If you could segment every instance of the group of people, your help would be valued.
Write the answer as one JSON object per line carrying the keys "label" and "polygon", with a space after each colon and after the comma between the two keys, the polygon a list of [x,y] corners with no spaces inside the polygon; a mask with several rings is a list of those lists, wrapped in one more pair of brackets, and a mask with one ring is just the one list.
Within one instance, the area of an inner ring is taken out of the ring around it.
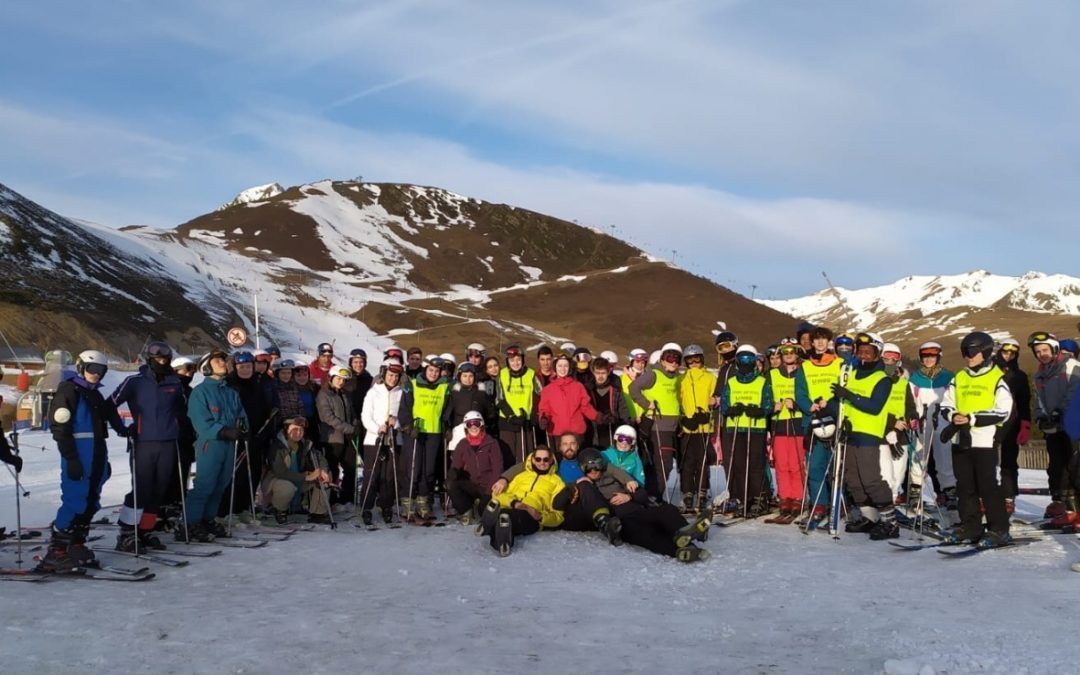
{"label": "group of people", "polygon": [[[710,519],[771,517],[768,522],[835,527],[846,510],[845,529],[883,539],[899,536],[898,515],[922,515],[927,476],[953,541],[996,546],[1010,543],[1009,517],[1017,491],[1017,457],[1035,422],[1047,442],[1050,501],[1046,516],[1059,526],[1079,525],[1080,398],[1073,395],[1080,380],[1076,342],[1034,332],[1026,344],[1038,363],[1032,397],[1028,376],[1019,368],[1020,342],[973,331],[960,342],[960,369],[948,371],[941,343],[925,342],[906,369],[900,348],[869,332],[835,335],[828,328],[801,324],[795,334],[760,352],[726,329],[715,336],[716,369],[708,367],[702,346],[667,343],[652,353],[635,348],[624,358],[569,344],[536,348],[533,366],[517,344],[493,356],[481,344],[469,344],[464,359],[391,347],[369,373],[366,350],[353,348],[342,366],[327,342],[310,363],[283,358],[279,350],[213,350],[197,360],[175,356],[166,343],[152,342],[145,348],[144,364],[107,398],[99,391],[108,360],[98,351],[83,351],[51,403],[48,420],[61,455],[62,499],[42,569],[62,571],[93,564],[85,538],[110,471],[105,443],[107,426],[128,439],[134,484],[121,509],[117,550],[165,549],[158,533],[168,521],[178,541],[209,541],[229,534],[222,519],[261,508],[281,523],[300,512],[316,523],[355,517],[369,527],[376,520],[430,523],[437,508],[486,534],[499,554],[510,554],[515,538],[551,528],[600,531],[613,545],[626,542],[689,562],[708,556],[695,542],[706,537]],[[134,424],[125,426],[116,410],[127,404]],[[196,469],[194,485],[187,489],[192,462]]]}

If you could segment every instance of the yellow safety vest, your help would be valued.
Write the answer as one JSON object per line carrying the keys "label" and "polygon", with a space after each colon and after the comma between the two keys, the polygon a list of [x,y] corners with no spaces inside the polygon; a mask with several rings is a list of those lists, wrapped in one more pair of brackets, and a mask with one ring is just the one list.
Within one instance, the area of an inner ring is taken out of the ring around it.
{"label": "yellow safety vest", "polygon": [[[774,403],[780,403],[786,399],[795,399],[795,380],[794,376],[788,377],[781,373],[779,369],[773,369],[768,372],[771,387],[773,393]],[[802,418],[802,413],[797,406],[792,411],[782,407],[780,411],[774,414],[773,419],[781,421]]]}
{"label": "yellow safety vest", "polygon": [[844,359],[837,357],[830,364],[823,366],[815,365],[811,360],[807,359],[801,365],[806,382],[810,401],[814,402],[820,398],[826,400],[832,398],[831,385],[839,382]]}
{"label": "yellow safety vest", "polygon": [[[878,414],[872,415],[856,409],[849,401],[845,400],[842,408],[844,419],[850,422],[852,432],[868,435],[883,440],[887,426],[888,408],[887,403]],[[889,377],[882,371],[878,370],[859,380],[853,375],[849,377],[845,386],[851,393],[867,398],[871,396],[877,383]]]}
{"label": "yellow safety vest", "polygon": [[[764,376],[758,374],[754,379],[747,383],[740,382],[736,377],[730,378],[727,383],[729,406],[737,404],[762,406],[764,389],[767,382]],[[766,429],[766,417],[752,418],[744,414],[737,417],[728,416],[725,420],[725,428],[735,428]]]}
{"label": "yellow safety vest", "polygon": [[633,381],[624,371],[620,376],[621,388],[622,394],[627,405],[628,411],[631,419],[637,419],[641,417],[643,410],[634,400],[630,393],[630,387]]}
{"label": "yellow safety vest", "polygon": [[967,415],[994,409],[997,385],[1004,375],[1003,371],[996,365],[976,376],[972,376],[966,369],[956,373],[954,379],[956,412]]}
{"label": "yellow safety vest", "polygon": [[417,430],[422,433],[442,433],[442,414],[449,383],[443,382],[432,388],[424,386],[415,386],[412,391],[413,397],[413,410],[414,424]]}
{"label": "yellow safety vest", "polygon": [[679,393],[682,415],[688,418],[693,416],[701,410],[709,413],[709,423],[700,425],[695,429],[690,429],[685,426],[681,427],[685,433],[696,433],[701,434],[712,433],[714,429],[709,403],[717,384],[717,377],[703,367],[702,368],[688,368],[680,380]]}
{"label": "yellow safety vest", "polygon": [[642,389],[642,395],[648,400],[656,403],[657,413],[666,416],[678,415],[680,410],[678,393],[679,377],[669,377],[660,368],[653,368],[656,372],[654,385],[648,389]]}
{"label": "yellow safety vest", "polygon": [[904,420],[906,412],[906,394],[909,382],[906,377],[900,377],[894,381],[886,407],[886,411],[893,416],[894,420]]}
{"label": "yellow safety vest", "polygon": [[[499,376],[505,400],[515,416],[521,410],[525,411],[526,416],[531,415],[533,409],[535,372],[527,367],[521,377],[512,376],[509,368],[504,368],[500,371]],[[506,418],[504,411],[500,411],[500,417]]]}

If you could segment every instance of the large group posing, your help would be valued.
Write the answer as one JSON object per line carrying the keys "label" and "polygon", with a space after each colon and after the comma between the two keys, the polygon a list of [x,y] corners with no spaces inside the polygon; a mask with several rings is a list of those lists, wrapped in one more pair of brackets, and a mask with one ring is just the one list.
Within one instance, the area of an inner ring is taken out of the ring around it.
{"label": "large group posing", "polygon": [[[165,342],[151,342],[144,351],[145,363],[107,398],[98,389],[108,366],[103,353],[84,351],[52,400],[47,419],[61,455],[62,499],[41,569],[63,573],[95,563],[85,541],[108,477],[107,426],[128,439],[133,479],[119,516],[118,551],[165,550],[160,531],[171,530],[177,542],[206,542],[229,536],[232,517],[270,517],[283,525],[301,514],[315,524],[347,519],[374,530],[383,522],[429,525],[439,516],[475,527],[501,556],[511,553],[516,538],[547,529],[599,532],[616,546],[624,542],[691,563],[709,556],[696,542],[706,538],[712,519],[758,519],[810,529],[826,524],[879,539],[896,538],[901,522],[923,524],[929,496],[946,541],[1006,546],[1018,480],[1018,449],[1030,439],[1033,419],[1046,440],[1050,502],[1045,515],[1055,526],[1079,528],[1080,398],[1073,395],[1080,380],[1076,343],[1036,331],[1026,342],[1038,364],[1033,389],[1019,365],[1020,342],[973,331],[961,340],[956,373],[945,368],[942,344],[925,342],[906,369],[900,349],[869,332],[835,335],[827,328],[801,324],[794,335],[760,353],[727,329],[714,336],[718,368],[707,368],[704,348],[667,343],[653,353],[633,348],[625,358],[569,344],[537,347],[531,358],[514,344],[495,355],[472,343],[460,363],[452,354],[426,355],[418,349],[387,348],[370,373],[366,350],[353,348],[342,366],[327,342],[309,364],[282,358],[280,350],[213,350],[197,360],[176,356]],[[126,426],[117,410],[126,403],[134,422]],[[0,458],[22,467],[4,444]]]}

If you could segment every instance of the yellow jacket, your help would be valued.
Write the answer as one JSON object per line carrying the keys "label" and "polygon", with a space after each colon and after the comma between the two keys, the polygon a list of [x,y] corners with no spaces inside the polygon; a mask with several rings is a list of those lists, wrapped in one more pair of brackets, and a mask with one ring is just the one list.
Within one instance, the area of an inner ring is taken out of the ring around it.
{"label": "yellow jacket", "polygon": [[552,462],[545,474],[539,474],[532,466],[532,452],[526,458],[523,471],[512,479],[506,489],[496,497],[501,506],[510,509],[513,502],[520,501],[538,511],[541,515],[540,523],[542,528],[555,528],[561,525],[564,519],[563,512],[554,508],[553,503],[555,496],[565,488],[565,484],[557,471],[557,462]]}
{"label": "yellow jacket", "polygon": [[683,422],[681,426],[683,434],[694,433],[712,433],[714,429],[713,422],[714,416],[710,408],[710,401],[717,384],[717,376],[703,367],[701,368],[688,368],[681,377],[679,385],[679,398]]}

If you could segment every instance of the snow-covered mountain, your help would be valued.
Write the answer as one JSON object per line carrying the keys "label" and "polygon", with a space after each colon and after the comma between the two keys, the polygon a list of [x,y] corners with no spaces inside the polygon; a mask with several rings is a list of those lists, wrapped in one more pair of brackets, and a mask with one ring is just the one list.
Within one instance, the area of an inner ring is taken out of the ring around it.
{"label": "snow-covered mountain", "polygon": [[275,182],[268,184],[249,188],[241,192],[231,201],[221,206],[218,210],[222,210],[233,206],[263,201],[267,200],[284,192],[284,188],[279,184]]}
{"label": "snow-covered mountain", "polygon": [[[95,249],[132,277],[124,284],[68,271],[46,252],[25,256],[12,237],[0,241],[0,251],[29,295],[44,292],[44,278],[54,279],[54,314],[99,313],[123,308],[113,325],[123,328],[136,348],[150,333],[196,350],[218,341],[229,325],[243,324],[254,335],[254,298],[258,297],[261,339],[301,350],[328,339],[347,347],[383,348],[392,343],[455,351],[476,340],[495,348],[513,341],[529,345],[569,338],[595,348],[654,347],[667,340],[707,342],[718,318],[745,328],[748,337],[760,341],[789,332],[795,321],[700,277],[696,277],[596,230],[511,206],[481,202],[437,188],[325,180],[224,207],[169,230],[133,226],[119,230],[62,218],[6,189],[0,203],[37,215],[36,222],[68,250]],[[145,299],[140,322],[126,321],[134,313],[125,294],[144,292],[166,283],[179,297]],[[190,307],[169,324],[160,315],[174,307]],[[93,298],[78,298],[84,285],[102,288]],[[10,298],[0,287],[0,309]],[[0,209],[0,236],[8,218]],[[21,302],[23,316],[34,309]],[[65,332],[52,331],[55,341]]]}
{"label": "snow-covered mountain", "polygon": [[909,276],[888,285],[854,290],[837,288],[835,293],[827,288],[814,294],[789,300],[759,300],[766,306],[817,323],[846,328],[862,329],[871,328],[890,338],[912,340],[916,337],[959,335],[976,328],[998,333],[1013,333],[1020,337],[1028,332],[1054,325],[1060,333],[1071,334],[1080,315],[1080,278],[1031,272],[1018,277],[995,275],[983,269],[964,274],[939,276]]}

